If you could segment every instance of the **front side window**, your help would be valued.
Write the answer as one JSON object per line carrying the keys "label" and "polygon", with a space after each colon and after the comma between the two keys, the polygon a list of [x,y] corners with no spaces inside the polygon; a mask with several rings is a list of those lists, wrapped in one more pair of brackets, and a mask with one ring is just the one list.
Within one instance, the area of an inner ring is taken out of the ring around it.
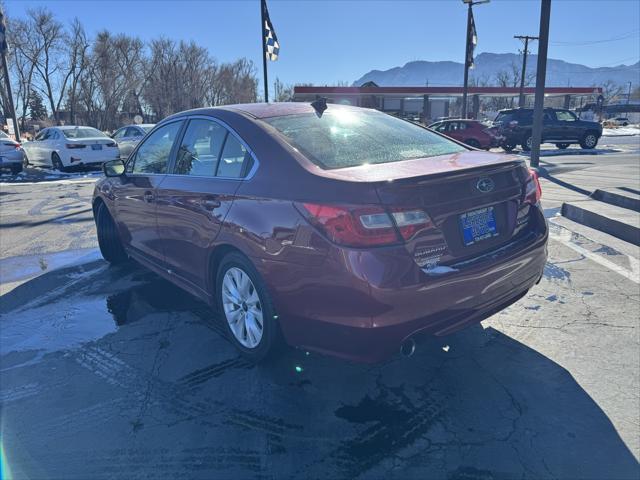
{"label": "front side window", "polygon": [[215,177],[219,157],[225,137],[227,133],[226,129],[219,124],[210,120],[200,119],[194,119],[189,122],[176,157],[176,164],[174,173],[184,175],[206,176]]}
{"label": "front side window", "polygon": [[108,138],[106,134],[101,131],[94,128],[88,127],[74,127],[76,128],[63,129],[62,131],[64,136],[69,139],[92,138],[99,137],[103,137]]}
{"label": "front side window", "polygon": [[135,174],[163,174],[167,172],[167,167],[172,147],[181,126],[182,122],[176,121],[163,126],[158,129],[145,139],[139,147],[131,161],[129,163],[133,165],[127,170]]}
{"label": "front side window", "polygon": [[138,128],[134,127],[128,127],[126,133],[125,137],[141,137],[144,135],[143,134]]}
{"label": "front side window", "polygon": [[313,113],[266,118],[265,121],[279,131],[293,147],[297,149],[311,161],[324,169],[344,168],[370,164],[388,163],[455,153],[466,151],[465,148],[422,127],[373,110],[354,110],[329,106],[328,110],[320,117]]}
{"label": "front side window", "polygon": [[576,117],[575,117],[572,112],[559,110],[560,111],[556,111],[556,117],[558,121],[562,121],[571,122],[576,121]]}
{"label": "front side window", "polygon": [[120,139],[124,137],[125,135],[126,128],[121,128],[114,134],[112,138],[116,139]]}

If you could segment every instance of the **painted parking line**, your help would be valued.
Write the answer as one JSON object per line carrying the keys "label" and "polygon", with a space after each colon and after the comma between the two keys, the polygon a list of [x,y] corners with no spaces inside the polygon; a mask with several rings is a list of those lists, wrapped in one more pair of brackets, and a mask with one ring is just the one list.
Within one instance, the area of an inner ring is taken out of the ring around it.
{"label": "painted parking line", "polygon": [[628,255],[629,264],[631,269],[627,269],[619,265],[608,260],[602,256],[587,249],[579,245],[572,241],[572,232],[562,226],[558,229],[550,230],[549,234],[550,238],[559,242],[587,258],[612,271],[640,285],[640,263],[638,259]]}

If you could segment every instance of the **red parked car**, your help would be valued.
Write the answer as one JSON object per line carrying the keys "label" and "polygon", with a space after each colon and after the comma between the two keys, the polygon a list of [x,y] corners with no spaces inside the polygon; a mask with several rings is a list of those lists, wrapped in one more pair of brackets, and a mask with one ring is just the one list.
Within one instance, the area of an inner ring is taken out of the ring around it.
{"label": "red parked car", "polygon": [[273,351],[279,342],[370,363],[384,359],[401,349],[412,353],[416,334],[445,335],[480,321],[520,299],[541,277],[546,260],[547,228],[540,204],[540,188],[536,175],[517,157],[471,150],[425,128],[373,110],[336,105],[314,105],[306,103],[251,104],[192,110],[171,116],[156,126],[136,147],[126,162],[114,161],[104,164],[105,177],[96,184],[93,207],[100,249],[109,263],[123,262],[130,257],[219,309],[232,342],[246,356],[258,362]]}
{"label": "red parked car", "polygon": [[477,120],[453,119],[442,121],[429,125],[429,128],[475,148],[482,149],[488,149],[500,146],[502,142],[502,137],[498,134],[497,130]]}

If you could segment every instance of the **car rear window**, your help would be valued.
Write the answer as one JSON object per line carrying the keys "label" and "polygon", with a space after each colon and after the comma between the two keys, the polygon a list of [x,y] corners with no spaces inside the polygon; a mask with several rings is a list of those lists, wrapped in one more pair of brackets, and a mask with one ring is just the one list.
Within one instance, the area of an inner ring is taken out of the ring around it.
{"label": "car rear window", "polygon": [[100,137],[107,137],[104,133],[96,129],[89,127],[78,127],[76,128],[62,129],[62,132],[66,138],[71,139],[87,138]]}
{"label": "car rear window", "polygon": [[331,104],[321,117],[313,113],[268,118],[264,120],[285,136],[288,142],[314,163],[324,169],[337,169],[362,165],[388,163],[460,152],[467,149],[455,143],[412,123],[372,110],[359,110],[332,108]]}

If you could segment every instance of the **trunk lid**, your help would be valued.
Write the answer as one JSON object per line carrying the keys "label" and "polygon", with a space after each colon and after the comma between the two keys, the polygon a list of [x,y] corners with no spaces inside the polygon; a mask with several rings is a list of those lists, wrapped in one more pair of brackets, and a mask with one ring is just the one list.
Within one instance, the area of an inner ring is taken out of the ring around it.
{"label": "trunk lid", "polygon": [[406,242],[405,246],[418,265],[429,268],[441,264],[452,263],[474,257],[505,244],[521,233],[527,224],[530,205],[523,202],[525,185],[529,177],[528,171],[523,161],[512,156],[492,154],[484,155],[479,152],[470,152],[476,158],[472,160],[464,157],[444,162],[455,165],[447,171],[436,168],[444,163],[438,161],[426,174],[400,178],[378,184],[376,188],[381,203],[388,208],[422,208],[431,218],[433,226],[418,232],[415,236]]}

